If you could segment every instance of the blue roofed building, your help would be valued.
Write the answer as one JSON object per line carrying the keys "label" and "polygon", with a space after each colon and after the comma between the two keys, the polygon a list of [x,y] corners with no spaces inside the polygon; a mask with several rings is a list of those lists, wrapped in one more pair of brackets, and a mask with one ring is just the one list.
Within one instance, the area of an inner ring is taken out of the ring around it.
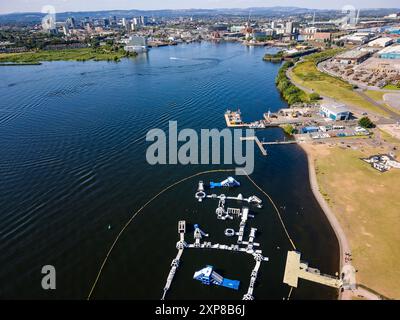
{"label": "blue roofed building", "polygon": [[400,59],[400,44],[396,44],[391,46],[390,46],[378,52],[378,56],[383,59]]}

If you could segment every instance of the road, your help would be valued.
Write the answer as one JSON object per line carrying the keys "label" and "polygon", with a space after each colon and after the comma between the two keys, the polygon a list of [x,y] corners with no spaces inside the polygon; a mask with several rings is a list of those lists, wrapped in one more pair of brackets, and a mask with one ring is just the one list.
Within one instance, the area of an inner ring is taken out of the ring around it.
{"label": "road", "polygon": [[[397,122],[400,118],[400,116],[389,109],[379,104],[374,100],[367,96],[362,91],[362,97],[367,97],[369,102],[371,102],[378,107],[389,114],[391,117],[385,117],[377,113],[368,110],[368,115],[374,123],[379,124],[393,124]],[[286,75],[292,83],[302,90],[307,93],[311,93],[315,92],[315,91],[300,84],[294,80],[292,71],[293,67],[292,67],[287,70]],[[360,117],[367,111],[359,107],[351,104],[346,104],[350,111],[358,117]],[[341,103],[335,99],[320,94],[320,95],[324,102],[329,103]],[[296,64],[303,60],[299,60]],[[359,92],[356,93],[360,94]]]}
{"label": "road", "polygon": [[361,96],[361,97],[378,107],[385,111],[386,113],[390,115],[390,118],[396,121],[398,121],[400,120],[400,116],[398,113],[394,112],[385,106],[385,105],[378,102],[367,95],[362,91],[360,90],[354,90],[354,92],[355,92]]}

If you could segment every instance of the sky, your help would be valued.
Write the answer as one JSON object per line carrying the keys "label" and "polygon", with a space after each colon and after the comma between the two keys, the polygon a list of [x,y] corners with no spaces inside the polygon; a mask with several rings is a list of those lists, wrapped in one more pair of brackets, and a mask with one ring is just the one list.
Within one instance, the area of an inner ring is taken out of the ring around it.
{"label": "sky", "polygon": [[127,9],[143,9],[147,10],[158,9],[177,9],[200,8],[236,8],[259,7],[282,6],[293,6],[306,8],[327,9],[340,9],[346,5],[352,5],[358,8],[400,8],[400,0],[383,0],[379,1],[373,0],[343,0],[327,1],[305,0],[0,0],[0,13],[23,12],[40,12],[44,6],[49,5],[54,6],[56,12],[75,11],[93,11],[104,10]]}

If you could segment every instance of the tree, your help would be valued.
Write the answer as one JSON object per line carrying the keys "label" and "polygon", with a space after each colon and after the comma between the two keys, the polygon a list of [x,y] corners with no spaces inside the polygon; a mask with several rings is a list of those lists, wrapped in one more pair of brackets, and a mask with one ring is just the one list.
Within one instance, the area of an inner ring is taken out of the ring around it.
{"label": "tree", "polygon": [[284,126],[283,125],[283,129],[285,133],[289,135],[293,135],[293,134],[297,133],[297,129],[293,126],[289,124],[288,124]]}
{"label": "tree", "polygon": [[312,101],[316,101],[321,99],[320,95],[317,93],[311,93],[309,96],[310,100]]}
{"label": "tree", "polygon": [[364,117],[362,118],[358,121],[358,123],[359,125],[364,128],[374,128],[375,126],[375,125],[368,117]]}

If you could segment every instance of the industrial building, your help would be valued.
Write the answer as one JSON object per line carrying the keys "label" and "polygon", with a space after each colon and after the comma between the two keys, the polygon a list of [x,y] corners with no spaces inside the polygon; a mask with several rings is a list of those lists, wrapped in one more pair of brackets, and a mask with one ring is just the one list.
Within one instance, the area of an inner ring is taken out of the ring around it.
{"label": "industrial building", "polygon": [[364,61],[370,57],[371,53],[367,51],[355,50],[351,50],[340,54],[335,57],[335,60],[340,63],[345,64],[358,64]]}
{"label": "industrial building", "polygon": [[386,59],[400,59],[400,45],[393,45],[391,46],[386,48],[378,52],[378,56],[381,58]]}
{"label": "industrial building", "polygon": [[360,32],[344,36],[339,40],[356,45],[361,45],[367,43],[374,35],[374,34],[367,32]]}
{"label": "industrial building", "polygon": [[382,37],[384,38],[379,38],[372,41],[368,43],[368,46],[371,47],[379,47],[383,48],[389,46],[387,45],[393,44],[394,40],[392,38],[388,37]]}
{"label": "industrial building", "polygon": [[324,117],[329,118],[336,121],[341,120],[348,120],[350,116],[350,112],[345,106],[341,104],[329,103],[325,103],[321,105],[320,110],[321,113]]}

